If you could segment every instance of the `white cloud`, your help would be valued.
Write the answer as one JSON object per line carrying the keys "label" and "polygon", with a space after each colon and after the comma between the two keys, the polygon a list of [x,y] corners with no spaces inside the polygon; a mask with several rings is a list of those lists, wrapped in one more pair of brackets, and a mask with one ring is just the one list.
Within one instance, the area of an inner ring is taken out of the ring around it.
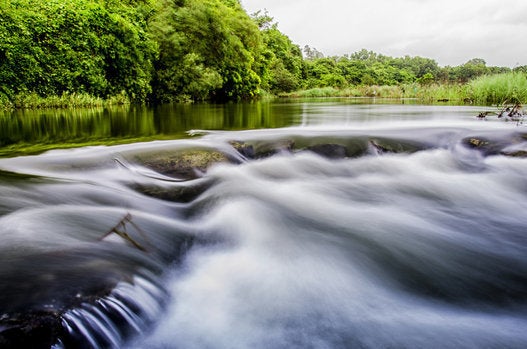
{"label": "white cloud", "polygon": [[458,65],[476,57],[485,59],[489,65],[511,66],[527,64],[527,46],[524,42],[527,31],[527,2],[522,0],[373,0],[365,1],[327,0],[323,2],[312,0],[272,0],[268,1],[250,0],[242,0],[242,3],[250,13],[266,8],[279,24],[279,28],[300,46],[307,45],[314,47],[328,55],[341,55],[354,52],[364,48],[388,55],[398,56],[407,55],[417,55],[436,59],[440,65]]}

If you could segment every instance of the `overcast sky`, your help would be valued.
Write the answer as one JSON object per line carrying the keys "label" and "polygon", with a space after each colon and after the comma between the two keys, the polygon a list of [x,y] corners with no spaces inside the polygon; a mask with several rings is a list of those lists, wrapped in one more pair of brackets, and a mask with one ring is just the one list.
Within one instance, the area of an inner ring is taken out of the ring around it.
{"label": "overcast sky", "polygon": [[265,8],[278,24],[279,29],[301,47],[308,45],[317,49],[327,56],[350,54],[363,48],[394,57],[400,57],[405,55],[426,57],[434,59],[442,66],[449,65],[454,66],[462,64],[473,58],[483,58],[489,66],[508,66],[527,65],[527,0],[323,0],[240,0],[249,14]]}

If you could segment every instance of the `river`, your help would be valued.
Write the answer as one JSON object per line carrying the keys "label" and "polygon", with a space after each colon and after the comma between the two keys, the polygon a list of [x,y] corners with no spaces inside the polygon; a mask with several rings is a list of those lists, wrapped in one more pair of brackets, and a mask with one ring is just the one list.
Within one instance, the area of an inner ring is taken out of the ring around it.
{"label": "river", "polygon": [[[130,113],[106,111],[49,114],[4,116],[1,122],[4,149],[26,154],[0,158],[0,347],[237,349],[252,348],[527,348],[527,202],[527,129],[521,124],[496,119],[478,120],[475,116],[489,107],[379,103],[362,100],[304,100],[222,105],[173,106],[154,109],[135,109]],[[58,146],[93,142],[81,148],[28,152],[25,145],[33,142]],[[126,144],[103,145],[125,138]]]}

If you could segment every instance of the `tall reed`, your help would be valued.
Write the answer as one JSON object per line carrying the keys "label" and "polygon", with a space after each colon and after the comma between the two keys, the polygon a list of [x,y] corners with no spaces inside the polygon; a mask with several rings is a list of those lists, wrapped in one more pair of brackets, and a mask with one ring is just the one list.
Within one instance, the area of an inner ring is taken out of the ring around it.
{"label": "tall reed", "polygon": [[520,72],[512,72],[508,73],[482,76],[469,82],[468,85],[472,99],[477,102],[488,104],[521,103],[519,104],[527,103],[527,74]]}
{"label": "tall reed", "polygon": [[300,98],[331,97],[368,97],[391,98],[403,98],[403,90],[398,86],[381,86],[373,85],[371,86],[355,86],[344,88],[326,87],[297,91],[285,94],[281,94],[282,97]]}
{"label": "tall reed", "polygon": [[414,98],[420,101],[426,102],[428,103],[440,101],[453,101],[462,103],[470,99],[467,86],[462,84],[453,84],[449,83],[445,84],[429,84],[423,85],[415,83],[413,84],[407,84],[403,86],[405,98]]}

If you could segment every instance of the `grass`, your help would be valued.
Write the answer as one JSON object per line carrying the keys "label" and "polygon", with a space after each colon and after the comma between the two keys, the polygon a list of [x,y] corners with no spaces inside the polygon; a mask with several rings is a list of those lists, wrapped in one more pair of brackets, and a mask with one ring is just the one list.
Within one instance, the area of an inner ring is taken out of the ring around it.
{"label": "grass", "polygon": [[124,92],[106,99],[94,96],[84,93],[65,93],[60,96],[56,96],[42,97],[35,93],[30,92],[26,93],[21,93],[16,95],[10,99],[3,95],[0,96],[0,109],[6,110],[17,109],[46,109],[51,108],[55,109],[66,108],[72,108],[101,107],[111,105],[123,105],[130,104],[130,101]]}
{"label": "grass", "polygon": [[465,84],[441,84],[435,83],[422,85],[417,83],[394,86],[354,86],[345,88],[323,87],[293,92],[280,95],[281,97],[300,98],[323,97],[368,97],[391,98],[413,98],[425,103],[431,103],[447,101],[461,103],[474,103],[486,105],[512,103],[527,104],[527,74],[519,72],[512,72],[492,75],[481,76]]}
{"label": "grass", "polygon": [[326,87],[304,90],[281,94],[280,97],[299,98],[337,97],[368,97],[391,98],[403,98],[403,90],[398,86],[375,86],[359,86],[344,88]]}
{"label": "grass", "polygon": [[502,105],[508,103],[517,103],[522,104],[527,103],[527,74],[519,72],[511,72],[509,73],[483,76],[475,79],[469,82],[468,87],[473,100],[487,104],[495,104]]}
{"label": "grass", "polygon": [[406,98],[413,98],[428,103],[444,101],[454,101],[462,103],[472,100],[468,92],[468,86],[464,84],[433,84],[421,85],[416,83],[414,84],[403,85],[405,91],[404,96]]}
{"label": "grass", "polygon": [[441,84],[421,85],[416,83],[396,86],[359,86],[340,89],[332,87],[316,88],[279,95],[282,97],[299,98],[334,97],[367,97],[390,98],[398,99],[403,98],[413,98],[423,102],[430,103],[441,101],[457,101],[461,103],[471,100],[468,86],[459,84]]}

